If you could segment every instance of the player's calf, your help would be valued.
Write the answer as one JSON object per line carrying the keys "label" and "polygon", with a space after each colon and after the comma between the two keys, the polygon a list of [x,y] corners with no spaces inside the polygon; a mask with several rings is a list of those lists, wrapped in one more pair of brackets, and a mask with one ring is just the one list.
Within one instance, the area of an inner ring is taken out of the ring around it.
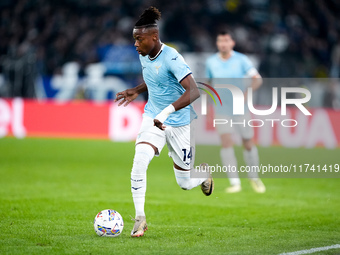
{"label": "player's calf", "polygon": [[191,175],[190,170],[179,170],[175,168],[174,169],[176,180],[179,186],[184,190],[190,190],[193,188],[198,186],[208,178],[192,178]]}

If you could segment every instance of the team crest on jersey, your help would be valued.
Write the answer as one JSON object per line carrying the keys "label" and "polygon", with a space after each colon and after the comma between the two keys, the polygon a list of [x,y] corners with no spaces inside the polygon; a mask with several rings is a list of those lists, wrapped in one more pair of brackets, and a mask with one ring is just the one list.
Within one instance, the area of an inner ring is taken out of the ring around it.
{"label": "team crest on jersey", "polygon": [[163,65],[158,65],[160,66],[155,66],[157,74],[159,74],[159,68]]}

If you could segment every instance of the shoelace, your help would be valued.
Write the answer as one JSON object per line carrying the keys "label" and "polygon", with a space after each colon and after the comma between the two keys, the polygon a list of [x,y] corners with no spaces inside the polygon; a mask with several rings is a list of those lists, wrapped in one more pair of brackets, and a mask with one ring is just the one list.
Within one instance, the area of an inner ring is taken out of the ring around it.
{"label": "shoelace", "polygon": [[129,215],[131,219],[131,220],[137,222],[135,221],[140,221],[134,218],[130,215]]}

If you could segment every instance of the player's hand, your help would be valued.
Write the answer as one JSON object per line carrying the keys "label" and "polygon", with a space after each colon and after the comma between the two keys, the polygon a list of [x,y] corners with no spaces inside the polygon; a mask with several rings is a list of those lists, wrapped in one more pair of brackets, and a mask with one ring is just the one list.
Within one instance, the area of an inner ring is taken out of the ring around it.
{"label": "player's hand", "polygon": [[154,122],[154,126],[155,126],[162,130],[165,130],[166,126],[164,125],[163,124],[171,113],[175,112],[175,107],[171,104],[165,108],[155,117]]}
{"label": "player's hand", "polygon": [[115,98],[114,102],[119,102],[117,101],[121,100],[118,105],[119,106],[123,105],[124,103],[124,107],[128,105],[131,102],[137,98],[139,94],[133,89],[127,89],[127,90],[120,92],[119,91],[116,95],[116,100]]}
{"label": "player's hand", "polygon": [[154,126],[155,126],[164,131],[166,127],[165,125],[162,125],[164,124],[157,119],[154,119]]}

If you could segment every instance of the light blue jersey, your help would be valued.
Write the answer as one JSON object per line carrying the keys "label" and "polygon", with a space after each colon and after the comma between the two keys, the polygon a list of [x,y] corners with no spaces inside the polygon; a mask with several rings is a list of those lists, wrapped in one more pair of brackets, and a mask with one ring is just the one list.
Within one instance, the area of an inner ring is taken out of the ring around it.
{"label": "light blue jersey", "polygon": [[221,58],[218,52],[207,59],[206,66],[206,77],[210,79],[219,78],[245,78],[252,69],[254,69],[253,65],[247,56],[241,53],[232,50],[230,59],[225,60],[221,59]]}
{"label": "light blue jersey", "polygon": [[[206,62],[206,77],[212,81],[212,85],[219,84],[230,84],[234,85],[238,87],[244,92],[250,84],[250,80],[244,78],[249,78],[258,73],[247,56],[241,53],[234,51],[232,51],[230,58],[226,60],[221,59],[219,53],[217,53],[208,58]],[[222,106],[217,104],[216,111],[217,114],[226,114],[232,117],[233,107],[232,109],[233,101],[231,92],[227,89],[216,89],[222,100]],[[247,109],[245,106],[245,110]]]}
{"label": "light blue jersey", "polygon": [[[152,59],[148,56],[140,56],[140,60],[142,67],[143,79],[147,86],[149,99],[144,109],[144,115],[154,118],[165,108],[170,104],[174,103],[185,91],[180,82],[185,78],[192,73],[189,67],[186,63],[181,55],[174,49],[164,44],[163,44],[159,53]],[[163,124],[171,126],[183,126],[189,124],[191,120],[197,117],[191,105],[190,105],[169,115],[169,116]]]}

